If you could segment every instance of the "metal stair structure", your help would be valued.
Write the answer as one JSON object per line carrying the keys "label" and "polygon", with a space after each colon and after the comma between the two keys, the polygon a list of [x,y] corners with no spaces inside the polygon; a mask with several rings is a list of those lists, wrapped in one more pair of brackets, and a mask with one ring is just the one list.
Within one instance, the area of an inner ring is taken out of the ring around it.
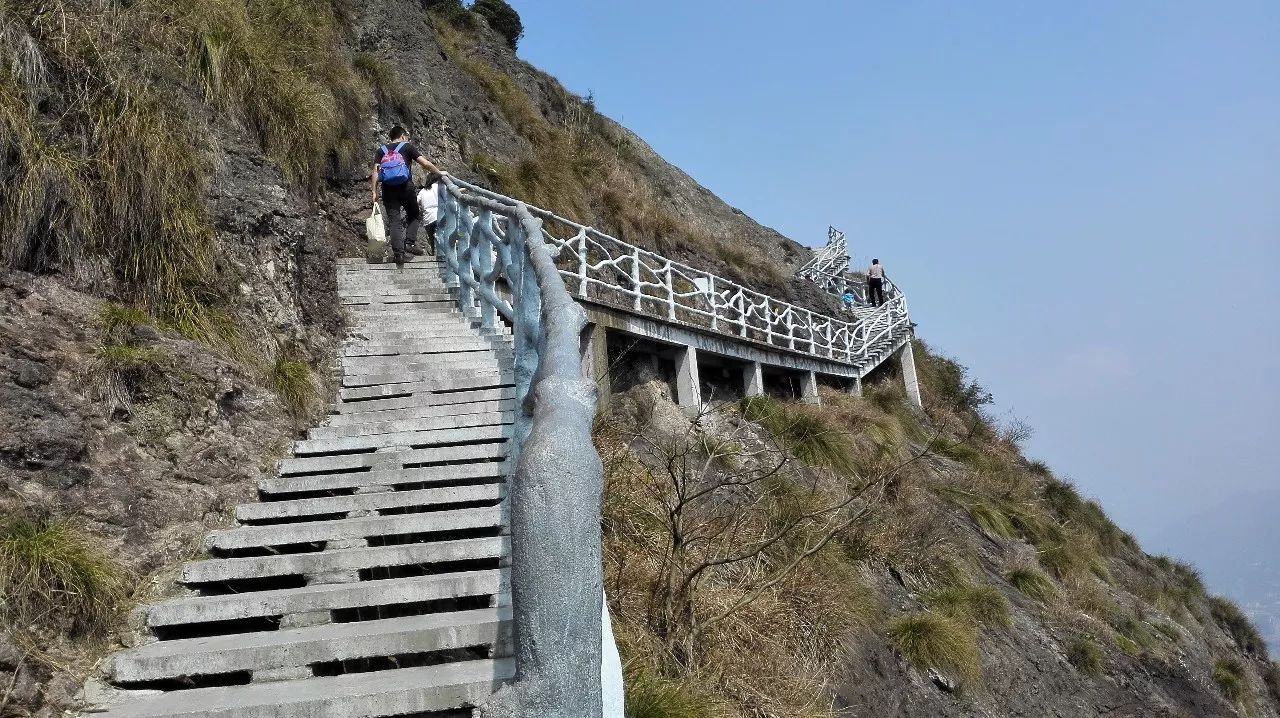
{"label": "metal stair structure", "polygon": [[511,548],[505,504],[515,401],[511,336],[507,329],[478,330],[475,318],[462,313],[435,260],[413,262],[403,268],[344,259],[337,268],[340,296],[352,322],[342,349],[340,395],[325,423],[294,444],[293,457],[279,462],[277,476],[260,484],[260,501],[236,507],[238,527],[212,533],[205,542],[211,558],[184,565],[181,580],[192,594],[143,608],[140,616],[153,641],[112,656],[104,668],[113,704],[104,706],[108,717],[193,716],[228,718],[302,716],[462,716],[515,675],[508,562]]}

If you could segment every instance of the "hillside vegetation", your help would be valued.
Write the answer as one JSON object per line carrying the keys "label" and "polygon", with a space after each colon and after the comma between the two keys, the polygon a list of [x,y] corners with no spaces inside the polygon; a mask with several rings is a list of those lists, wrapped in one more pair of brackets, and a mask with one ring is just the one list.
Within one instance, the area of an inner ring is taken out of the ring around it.
{"label": "hillside vegetation", "polygon": [[1030,433],[1023,424],[1001,429],[981,410],[991,398],[958,364],[915,342],[926,405],[922,413],[909,408],[897,377],[890,374],[859,398],[825,390],[819,407],[762,398],[721,406],[690,420],[671,403],[663,383],[644,384],[629,391],[596,429],[607,471],[606,582],[632,686],[633,715],[836,716],[1096,715],[1122,706],[1120,716],[1271,716],[1280,708],[1276,668],[1256,630],[1232,602],[1208,592],[1194,567],[1144,552],[1100,507],[1018,448]]}

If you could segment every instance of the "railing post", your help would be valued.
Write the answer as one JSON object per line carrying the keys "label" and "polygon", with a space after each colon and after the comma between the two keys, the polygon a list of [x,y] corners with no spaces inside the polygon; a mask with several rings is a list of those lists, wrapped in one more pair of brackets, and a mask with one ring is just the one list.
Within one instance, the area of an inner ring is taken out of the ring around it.
{"label": "railing post", "polygon": [[[480,236],[481,240],[473,251],[476,255],[480,285],[496,294],[496,276],[493,271],[493,263],[494,251],[490,237],[496,235],[493,229],[495,219],[492,212],[487,211],[482,214],[480,228]],[[482,292],[480,298],[481,328],[486,331],[492,331],[496,326],[496,307],[490,302],[485,300]]]}
{"label": "railing post", "polygon": [[765,297],[763,304],[763,313],[765,333],[765,341],[769,344],[773,344],[773,323],[772,312],[769,298]]}
{"label": "railing post", "polygon": [[676,304],[673,280],[671,261],[667,260],[664,269],[664,280],[667,297],[668,310],[667,314],[669,320],[676,320]]}
{"label": "railing post", "polygon": [[578,295],[585,298],[587,295],[587,280],[588,264],[586,230],[579,231],[577,252],[579,265],[578,270]]}
{"label": "railing post", "polygon": [[633,245],[631,253],[631,262],[630,275],[632,284],[632,288],[635,293],[633,300],[633,310],[639,312],[642,310],[642,293],[640,283],[640,263],[639,248]]}
{"label": "railing post", "polygon": [[708,275],[708,286],[707,293],[711,316],[711,330],[718,330],[718,316],[719,308],[716,301],[717,296],[715,288],[715,275]]}

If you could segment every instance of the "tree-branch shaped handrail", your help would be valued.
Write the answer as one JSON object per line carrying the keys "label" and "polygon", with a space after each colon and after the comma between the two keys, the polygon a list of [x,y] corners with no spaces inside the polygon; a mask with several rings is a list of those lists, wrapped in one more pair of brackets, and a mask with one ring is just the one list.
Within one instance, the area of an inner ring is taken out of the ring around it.
{"label": "tree-branch shaped handrail", "polygon": [[482,710],[487,717],[601,718],[602,556],[600,525],[603,468],[590,436],[597,398],[596,385],[582,378],[579,341],[586,322],[585,312],[569,293],[543,238],[542,221],[519,201],[474,191],[448,176],[439,185],[439,221],[435,239],[437,256],[443,260],[447,279],[457,285],[460,311],[479,322],[482,331],[496,332],[499,317],[511,326],[514,342],[517,412],[510,454],[515,467],[507,504],[512,540],[511,579],[517,673],[515,684],[499,692]]}

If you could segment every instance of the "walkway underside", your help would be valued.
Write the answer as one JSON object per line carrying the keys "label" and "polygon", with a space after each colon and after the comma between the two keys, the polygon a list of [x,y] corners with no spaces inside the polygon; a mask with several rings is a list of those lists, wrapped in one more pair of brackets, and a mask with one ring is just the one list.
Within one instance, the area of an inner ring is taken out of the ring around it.
{"label": "walkway underside", "polygon": [[112,656],[105,668],[108,690],[98,692],[107,716],[213,716],[235,718],[410,716],[447,710],[460,717],[513,676],[508,559],[510,552],[505,507],[508,441],[514,413],[510,342],[503,332],[484,336],[458,310],[433,261],[414,262],[402,269],[345,259],[338,269],[341,298],[350,315],[350,333],[343,347],[341,396],[326,422],[295,443],[293,457],[280,462],[277,476],[261,484],[259,502],[236,508],[237,528],[211,533],[206,542],[211,558],[186,564],[181,577],[191,595],[143,608],[153,642]]}

